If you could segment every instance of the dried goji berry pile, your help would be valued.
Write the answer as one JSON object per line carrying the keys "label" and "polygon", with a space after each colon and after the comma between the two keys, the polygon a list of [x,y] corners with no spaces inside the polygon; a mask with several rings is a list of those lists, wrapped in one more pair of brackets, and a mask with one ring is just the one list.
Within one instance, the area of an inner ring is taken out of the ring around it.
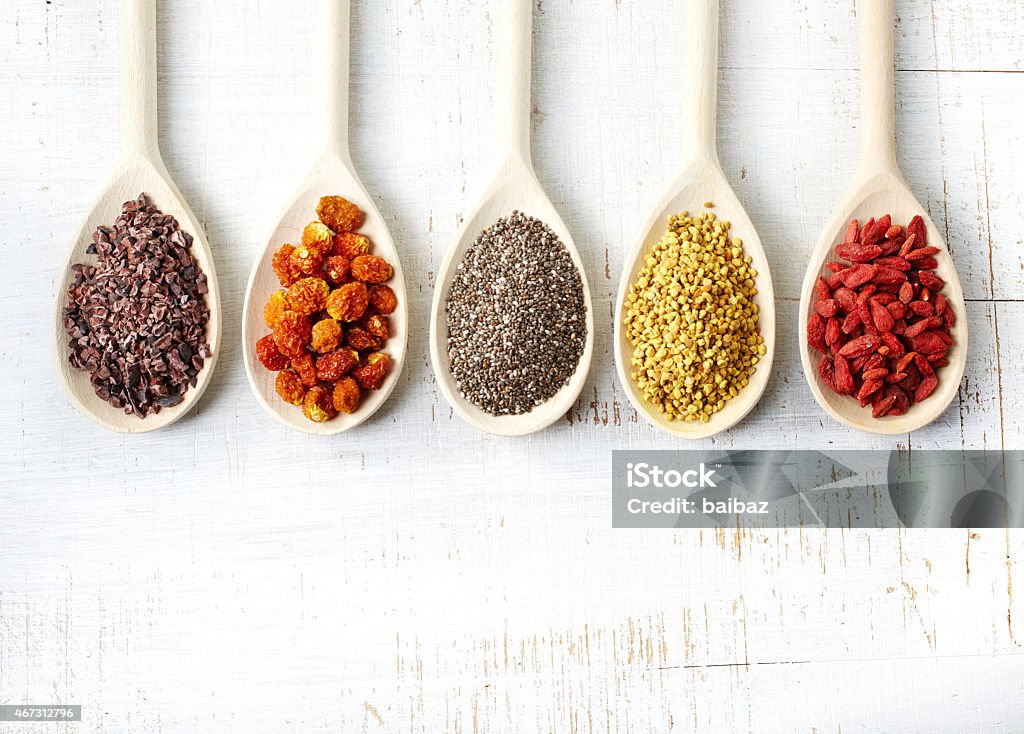
{"label": "dried goji berry pile", "polygon": [[379,389],[392,364],[389,355],[381,351],[391,333],[389,317],[399,305],[394,291],[384,283],[393,277],[393,268],[385,259],[370,254],[371,240],[356,231],[364,219],[361,209],[340,196],[321,197],[316,211],[320,221],[309,223],[302,233],[301,245],[284,244],[273,256],[273,268],[284,289],[273,292],[264,306],[264,321],[273,332],[256,341],[256,357],[266,369],[277,372],[276,393],[287,402],[302,407],[303,415],[315,422],[325,422],[340,413],[353,413],[358,409],[362,391]]}
{"label": "dried goji berry pile", "polygon": [[817,280],[814,308],[807,325],[808,343],[821,354],[819,376],[835,393],[856,397],[862,407],[871,404],[873,417],[904,415],[913,403],[921,402],[934,392],[938,384],[937,369],[947,365],[946,355],[952,342],[951,332],[956,316],[941,291],[945,283],[934,271],[939,248],[927,246],[925,224],[920,216],[915,216],[905,230],[887,215],[860,226],[857,220],[850,221],[844,242],[835,248],[837,255],[847,262],[828,262],[831,277]]}

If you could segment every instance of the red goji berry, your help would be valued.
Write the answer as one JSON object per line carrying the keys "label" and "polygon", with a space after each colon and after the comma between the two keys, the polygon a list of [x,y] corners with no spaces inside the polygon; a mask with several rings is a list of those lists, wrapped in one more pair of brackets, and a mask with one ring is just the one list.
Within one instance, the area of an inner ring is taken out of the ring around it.
{"label": "red goji berry", "polygon": [[833,360],[827,355],[822,355],[819,364],[819,376],[834,392],[838,392],[835,380],[835,369]]}
{"label": "red goji berry", "polygon": [[921,270],[918,275],[921,285],[933,291],[938,291],[945,285],[945,281],[941,278],[928,270]]}
{"label": "red goji berry", "polygon": [[869,235],[874,226],[875,222],[874,216],[864,224],[860,231],[857,241],[865,244],[867,235]]}
{"label": "red goji berry", "polygon": [[878,367],[870,370],[866,370],[862,373],[861,377],[864,381],[885,380],[889,374],[889,371],[883,367]]}
{"label": "red goji berry", "polygon": [[909,278],[905,272],[891,268],[882,266],[877,266],[871,281],[877,284],[899,284],[907,280]]}
{"label": "red goji berry", "polygon": [[859,264],[843,271],[843,283],[848,288],[854,289],[872,280],[875,276],[877,266],[870,264]]}
{"label": "red goji berry", "polygon": [[876,350],[880,344],[880,338],[869,334],[851,340],[838,352],[839,356],[850,358],[856,358],[872,352]]}
{"label": "red goji berry", "polygon": [[894,256],[880,258],[874,262],[876,265],[893,269],[905,272],[910,270],[913,266],[906,258]]}
{"label": "red goji berry", "polygon": [[865,263],[870,262],[881,256],[883,252],[882,248],[877,245],[865,245],[850,243],[836,246],[836,253],[842,258],[854,263]]}
{"label": "red goji berry", "polygon": [[837,288],[832,297],[837,301],[841,310],[845,313],[852,311],[856,303],[856,295],[851,289],[844,287]]}
{"label": "red goji berry", "polygon": [[863,400],[867,398],[884,386],[884,380],[870,380],[863,383],[857,394],[858,399]]}
{"label": "red goji berry", "polygon": [[878,403],[873,405],[872,414],[872,418],[879,418],[885,416],[892,408],[895,404],[896,400],[896,396],[890,396],[886,397],[883,397]]}
{"label": "red goji berry", "polygon": [[894,325],[894,318],[884,305],[880,304],[877,300],[873,299],[869,303],[870,311],[873,323],[880,332],[885,333],[890,332]]}
{"label": "red goji berry", "polygon": [[919,215],[912,218],[907,228],[908,237],[915,236],[923,242],[926,240],[926,232],[923,218]]}
{"label": "red goji berry", "polygon": [[901,359],[905,354],[906,350],[903,344],[895,335],[890,332],[882,332],[881,336],[882,344],[888,348],[888,356],[897,359]]}
{"label": "red goji berry", "polygon": [[835,386],[836,392],[846,395],[850,395],[854,392],[855,386],[855,381],[851,372],[849,363],[846,358],[837,355],[834,360],[835,378]]}
{"label": "red goji berry", "polygon": [[904,257],[913,249],[916,244],[918,239],[916,234],[908,234],[907,238],[898,252],[899,256]]}
{"label": "red goji berry", "polygon": [[[918,248],[908,253],[904,258],[909,261],[914,261],[938,254],[940,252],[939,248],[927,246]],[[918,268],[923,266],[917,265]]]}
{"label": "red goji berry", "polygon": [[829,318],[826,323],[825,338],[825,342],[828,347],[834,351],[842,346],[841,340],[843,340],[844,336],[842,331],[840,322],[834,318]]}
{"label": "red goji berry", "polygon": [[945,354],[949,347],[936,331],[927,331],[911,339],[915,351],[929,355],[937,353]]}
{"label": "red goji berry", "polygon": [[915,402],[920,402],[932,394],[938,385],[938,378],[933,374],[922,379],[922,380],[915,390],[914,395]]}
{"label": "red goji berry", "polygon": [[821,315],[814,311],[809,318],[807,329],[807,337],[809,345],[820,352],[824,353],[828,350],[825,341],[825,322]]}
{"label": "red goji berry", "polygon": [[902,319],[906,316],[907,310],[907,306],[901,301],[897,300],[887,305],[887,308],[895,321],[896,320]]}
{"label": "red goji berry", "polygon": [[839,309],[836,299],[820,300],[815,305],[815,309],[823,318],[830,318],[835,316]]}
{"label": "red goji berry", "polygon": [[859,236],[859,223],[857,219],[852,219],[849,223],[844,241],[846,243],[852,243],[857,241]]}

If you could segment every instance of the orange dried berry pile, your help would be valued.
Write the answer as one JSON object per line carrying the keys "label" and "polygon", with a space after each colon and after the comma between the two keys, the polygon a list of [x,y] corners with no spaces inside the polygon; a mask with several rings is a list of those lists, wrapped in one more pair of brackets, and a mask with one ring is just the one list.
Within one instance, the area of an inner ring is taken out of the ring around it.
{"label": "orange dried berry pile", "polygon": [[316,209],[318,220],[305,226],[298,244],[284,244],[273,256],[272,266],[282,287],[270,295],[264,307],[264,319],[271,332],[256,342],[256,358],[268,371],[277,372],[274,389],[283,401],[301,408],[304,416],[314,422],[327,422],[339,414],[356,413],[364,392],[380,389],[392,367],[391,357],[382,351],[393,332],[389,317],[399,306],[394,290],[386,284],[394,275],[393,265],[372,253],[372,240],[357,231],[365,217],[359,207],[340,196],[322,196]]}

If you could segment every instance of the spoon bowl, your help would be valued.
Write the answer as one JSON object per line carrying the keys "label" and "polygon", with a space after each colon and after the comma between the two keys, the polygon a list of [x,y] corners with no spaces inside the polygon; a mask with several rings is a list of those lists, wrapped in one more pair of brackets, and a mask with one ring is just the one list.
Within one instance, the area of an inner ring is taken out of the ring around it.
{"label": "spoon bowl", "polygon": [[[757,404],[769,381],[775,348],[775,314],[773,288],[766,254],[753,225],[716,161],[709,159],[687,168],[675,179],[643,228],[643,234],[627,260],[619,284],[614,332],[616,368],[630,402],[639,414],[662,431],[685,439],[700,439],[710,437],[730,428],[742,420]],[[759,311],[759,328],[766,348],[746,386],[706,423],[672,420],[644,399],[632,375],[631,357],[634,349],[624,328],[630,286],[637,278],[647,256],[664,234],[668,217],[686,210],[691,216],[703,211],[705,202],[713,202],[716,218],[731,222],[730,236],[742,238],[744,253],[751,257],[751,264],[758,274],[756,278],[758,292],[754,299]]]}
{"label": "spoon bowl", "polygon": [[[799,311],[800,352],[806,378],[816,400],[832,417],[846,425],[863,431],[886,435],[906,434],[932,422],[944,412],[958,392],[967,357],[967,320],[965,303],[959,279],[943,239],[931,219],[909,189],[897,170],[878,172],[856,185],[832,214],[813,253],[802,287]],[[814,308],[814,288],[819,275],[828,278],[831,273],[825,266],[827,262],[840,260],[834,253],[835,246],[843,241],[847,225],[853,218],[863,222],[887,213],[891,214],[893,223],[905,225],[918,214],[924,219],[928,245],[939,248],[935,272],[946,282],[942,292],[956,316],[952,344],[946,356],[950,364],[938,370],[939,384],[934,393],[920,403],[914,403],[904,415],[873,418],[869,407],[861,408],[858,401],[850,396],[837,394],[826,385],[819,374],[818,365],[821,355],[808,344],[806,324]]]}
{"label": "spoon bowl", "polygon": [[[314,435],[335,435],[355,427],[368,419],[385,403],[397,384],[404,363],[408,340],[408,302],[403,273],[397,249],[380,213],[354,170],[348,146],[350,0],[318,0],[320,37],[319,96],[321,108],[318,113],[323,143],[323,153],[276,224],[251,272],[244,299],[242,332],[244,361],[250,386],[258,401],[273,418],[295,430]],[[373,242],[371,253],[387,260],[394,268],[394,275],[387,283],[394,291],[399,304],[390,317],[390,337],[380,350],[391,356],[392,367],[378,391],[364,391],[358,409],[352,414],[340,413],[329,421],[317,423],[306,418],[300,408],[281,399],[275,391],[276,372],[268,371],[258,360],[255,353],[255,341],[271,332],[263,320],[263,308],[270,295],[281,287],[272,266],[273,255],[283,244],[300,242],[303,228],[316,218],[315,210],[320,198],[329,195],[341,195],[364,211],[365,219],[359,231]]]}
{"label": "spoon bowl", "polygon": [[[921,428],[940,417],[956,395],[965,369],[968,345],[966,308],[960,281],[946,245],[931,219],[910,190],[899,170],[895,150],[895,118],[893,0],[860,0],[858,10],[861,21],[861,162],[845,197],[832,213],[812,254],[802,288],[799,311],[800,352],[806,378],[813,395],[824,410],[843,424],[867,432],[889,435],[904,434]],[[834,253],[835,244],[842,243],[848,222],[855,218],[862,222],[891,213],[893,223],[906,226],[915,215],[923,217],[929,246],[938,248],[936,273],[946,282],[942,291],[957,319],[952,331],[953,342],[946,356],[949,365],[935,371],[940,381],[934,393],[920,403],[913,403],[904,415],[873,418],[869,407],[862,408],[853,397],[835,394],[821,379],[818,368],[820,356],[808,343],[806,325],[813,308],[815,283],[819,275],[829,276],[825,263],[840,259]]]}
{"label": "spoon bowl", "polygon": [[[454,245],[447,252],[442,261],[433,298],[429,338],[431,355],[441,392],[459,415],[478,429],[500,436],[526,435],[543,429],[566,414],[579,396],[586,380],[593,352],[593,315],[589,288],[582,261],[573,243],[568,229],[547,197],[529,166],[521,161],[509,161],[474,211],[466,218]],[[461,262],[481,231],[516,211],[545,222],[564,244],[582,280],[586,306],[586,339],[583,353],[574,373],[563,387],[547,401],[524,414],[496,416],[483,410],[464,397],[452,373],[447,347],[449,332],[446,315],[446,305],[452,281]]]}
{"label": "spoon bowl", "polygon": [[[617,295],[614,328],[615,358],[619,378],[633,407],[650,423],[665,432],[685,439],[702,439],[721,433],[738,423],[756,406],[768,383],[775,353],[775,319],[774,292],[767,257],[753,224],[721,169],[715,143],[718,36],[718,0],[688,0],[686,76],[691,103],[688,125],[683,138],[685,164],[643,226],[642,235],[625,262]],[[624,328],[630,286],[637,278],[646,258],[667,229],[667,217],[684,211],[694,216],[705,209],[705,203],[713,203],[716,218],[732,223],[729,234],[742,240],[744,252],[757,272],[755,302],[759,311],[759,328],[766,348],[746,386],[706,423],[672,420],[644,399],[632,375],[631,359],[633,348]]]}
{"label": "spoon bowl", "polygon": [[[543,429],[565,415],[576,401],[585,383],[593,354],[593,310],[584,266],[569,231],[544,191],[534,172],[530,154],[530,77],[532,34],[532,3],[528,0],[502,0],[501,79],[505,105],[501,115],[505,157],[492,183],[478,204],[466,218],[453,246],[449,248],[441,263],[433,296],[429,337],[432,364],[441,391],[456,413],[476,428],[498,436],[526,435]],[[586,311],[586,336],[584,350],[573,374],[558,392],[542,404],[523,414],[497,416],[486,412],[464,397],[452,373],[447,347],[449,334],[446,305],[452,281],[466,253],[482,231],[517,210],[547,224],[565,246],[582,281]]]}
{"label": "spoon bowl", "polygon": [[[124,0],[123,44],[124,48],[124,87],[121,161],[107,186],[85,219],[71,246],[58,285],[54,323],[55,366],[60,383],[73,405],[90,419],[109,430],[125,433],[143,433],[163,428],[180,419],[193,408],[209,384],[220,352],[221,332],[221,310],[218,281],[210,247],[202,228],[167,172],[160,155],[158,145],[155,0]],[[175,217],[182,230],[193,236],[191,254],[207,278],[208,292],[205,297],[210,313],[204,334],[212,352],[197,375],[197,384],[186,391],[181,402],[141,419],[109,404],[95,394],[88,372],[72,368],[67,357],[68,337],[64,328],[62,311],[67,302],[67,288],[74,278],[70,268],[77,263],[92,263],[96,257],[87,253],[94,231],[101,225],[112,225],[120,214],[123,204],[144,193],[162,213]]]}
{"label": "spoon bowl", "polygon": [[[371,417],[386,401],[395,387],[404,362],[408,339],[407,293],[397,249],[383,220],[369,195],[351,168],[340,156],[331,154],[324,157],[309,175],[275,227],[250,274],[243,307],[243,353],[249,384],[258,401],[271,416],[291,428],[314,435],[334,435],[353,428]],[[382,348],[393,360],[391,370],[378,390],[364,391],[358,410],[351,414],[341,413],[323,424],[307,420],[299,407],[287,403],[276,394],[275,386],[276,372],[269,371],[256,359],[255,342],[270,332],[263,319],[263,307],[270,295],[282,287],[272,267],[273,255],[283,244],[299,242],[304,227],[316,218],[315,209],[321,195],[342,195],[364,211],[365,221],[359,232],[369,237],[373,244],[372,253],[386,259],[394,268],[394,276],[387,283],[396,293],[398,307],[390,317],[390,337]]]}

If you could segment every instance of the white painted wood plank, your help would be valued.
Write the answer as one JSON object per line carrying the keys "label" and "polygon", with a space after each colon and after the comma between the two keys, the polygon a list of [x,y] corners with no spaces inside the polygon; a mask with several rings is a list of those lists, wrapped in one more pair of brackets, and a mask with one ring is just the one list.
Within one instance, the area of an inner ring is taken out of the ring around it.
{"label": "white painted wood plank", "polygon": [[[749,3],[726,5],[728,16],[723,51],[726,65],[740,67],[849,69],[858,66],[857,19],[856,3],[849,0],[827,0],[812,3],[799,0],[780,0],[772,3]],[[896,0],[896,63],[898,69],[923,70],[1023,70],[1016,30],[1024,20],[1024,12],[1019,3],[1007,2],[980,4],[965,0]],[[660,20],[651,27],[664,27],[668,32],[682,27],[673,14],[671,4],[659,4]],[[622,2],[622,8],[635,3]]]}
{"label": "white painted wood plank", "polygon": [[[791,531],[720,536],[594,532],[567,518],[560,526],[514,510],[502,524],[455,520],[449,530],[461,547],[422,549],[415,538],[385,535],[344,522],[344,544],[329,542],[337,528],[317,519],[303,526],[304,535],[206,546],[215,523],[199,523],[196,542],[208,564],[152,554],[94,567],[84,559],[38,568],[0,607],[5,655],[0,684],[72,697],[106,716],[112,728],[126,710],[142,725],[160,720],[165,727],[275,728],[296,719],[309,731],[351,729],[369,702],[392,729],[414,719],[417,731],[465,730],[476,716],[482,731],[504,731],[514,723],[586,732],[588,719],[598,719],[597,729],[692,720],[702,730],[731,730],[745,721],[819,727],[878,730],[896,716],[899,728],[933,729],[937,709],[953,720],[970,716],[997,730],[1024,713],[1018,695],[1021,664],[1007,621],[1020,605],[1005,606],[1000,626],[977,623],[978,603],[987,597],[1009,603],[1004,532],[944,534],[942,548],[933,534]],[[385,509],[386,521],[402,521],[407,509]]]}

